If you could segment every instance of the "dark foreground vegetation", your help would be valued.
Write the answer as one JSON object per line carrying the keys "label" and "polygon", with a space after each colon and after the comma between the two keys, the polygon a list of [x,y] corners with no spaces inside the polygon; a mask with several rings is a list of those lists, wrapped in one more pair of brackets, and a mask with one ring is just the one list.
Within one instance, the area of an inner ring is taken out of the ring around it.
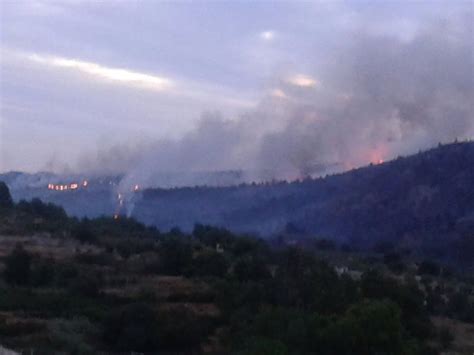
{"label": "dark foreground vegetation", "polygon": [[0,254],[2,269],[0,288],[0,345],[26,353],[45,354],[60,352],[80,354],[103,353],[220,354],[328,354],[438,354],[446,350],[461,354],[473,350],[469,323],[474,323],[473,283],[468,274],[459,274],[431,260],[418,260],[402,249],[382,244],[371,253],[356,253],[346,246],[339,247],[329,241],[316,239],[303,250],[290,245],[290,241],[280,238],[270,243],[251,237],[234,235],[226,230],[197,224],[191,234],[185,234],[176,228],[164,233],[130,219],[101,217],[93,220],[69,218],[62,208],[36,200],[14,204],[5,185],[0,182]]}

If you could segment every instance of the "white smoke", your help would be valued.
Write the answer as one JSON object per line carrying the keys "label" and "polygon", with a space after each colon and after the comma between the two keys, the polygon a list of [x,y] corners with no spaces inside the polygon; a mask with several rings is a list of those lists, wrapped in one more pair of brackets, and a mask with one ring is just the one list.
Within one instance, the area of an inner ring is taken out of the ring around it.
{"label": "white smoke", "polygon": [[[188,185],[209,183],[219,185],[219,181],[211,181],[212,172],[240,171],[237,181],[295,178],[346,169],[410,153],[436,144],[474,136],[473,24],[470,18],[461,20],[427,25],[409,39],[388,35],[363,32],[341,42],[339,48],[332,53],[333,60],[315,66],[314,71],[306,76],[294,76],[290,69],[273,80],[258,107],[237,117],[227,118],[216,112],[204,113],[196,128],[179,140],[165,140],[119,149],[115,148],[99,156],[95,165],[88,161],[88,166],[96,166],[99,171],[125,173],[121,189],[125,191],[135,184],[146,186],[171,186]],[[201,177],[209,173],[209,180]]]}

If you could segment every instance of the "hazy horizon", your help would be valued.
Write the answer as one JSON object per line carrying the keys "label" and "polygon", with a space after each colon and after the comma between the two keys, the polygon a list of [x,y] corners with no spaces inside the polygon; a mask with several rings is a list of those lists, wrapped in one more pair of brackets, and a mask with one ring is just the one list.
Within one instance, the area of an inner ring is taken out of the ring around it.
{"label": "hazy horizon", "polygon": [[126,174],[146,180],[154,174],[170,171],[204,171],[241,170],[256,171],[255,179],[298,177],[322,173],[336,165],[346,169],[416,152],[442,142],[474,137],[473,2],[358,2],[354,1],[301,3],[189,2],[173,3],[137,1],[119,2],[61,1],[35,0],[14,2],[7,1],[0,3],[1,60],[0,171],[45,171],[83,173]]}

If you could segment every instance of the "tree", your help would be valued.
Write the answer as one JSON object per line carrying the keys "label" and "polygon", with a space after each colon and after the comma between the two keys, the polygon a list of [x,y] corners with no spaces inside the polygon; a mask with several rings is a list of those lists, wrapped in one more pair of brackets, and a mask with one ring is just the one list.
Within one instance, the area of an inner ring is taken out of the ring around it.
{"label": "tree", "polygon": [[29,253],[25,251],[21,244],[17,244],[17,245],[10,255],[8,255],[5,261],[5,267],[4,276],[6,282],[12,285],[24,285],[28,284],[30,278],[31,270],[31,257]]}
{"label": "tree", "polygon": [[[210,320],[197,315],[184,306],[179,306],[167,311],[163,310],[158,312],[156,316],[157,317],[158,331],[155,337],[158,339],[160,350],[174,350],[172,353],[197,353],[191,350],[196,348],[208,335],[211,328]],[[177,350],[181,350],[181,352],[174,352]]]}
{"label": "tree", "polygon": [[33,264],[30,280],[31,285],[36,287],[41,286],[46,286],[52,284],[54,281],[56,269],[55,261],[51,257],[46,259],[40,260],[37,263]]}
{"label": "tree", "polygon": [[268,270],[264,261],[260,258],[256,257],[252,255],[247,255],[240,258],[235,263],[233,272],[235,277],[240,281],[243,282],[251,280],[255,281],[265,279],[270,277],[270,274]]}
{"label": "tree", "polygon": [[80,241],[84,243],[92,243],[96,241],[97,237],[93,232],[87,220],[83,219],[80,223],[72,232],[72,236]]}
{"label": "tree", "polygon": [[214,251],[204,251],[194,259],[192,265],[192,271],[194,275],[201,276],[208,276],[223,277],[226,275],[228,268],[228,262],[224,256]]}
{"label": "tree", "polygon": [[436,262],[429,260],[424,260],[424,261],[420,263],[418,270],[419,274],[425,275],[429,275],[438,276],[440,273],[440,267]]}
{"label": "tree", "polygon": [[155,311],[148,305],[140,303],[126,305],[121,309],[112,311],[105,320],[103,338],[109,345],[119,351],[128,351],[151,352],[157,350],[158,344],[157,333],[158,335],[158,325]]}
{"label": "tree", "polygon": [[162,259],[162,273],[169,275],[181,275],[190,269],[192,261],[192,247],[188,240],[181,236],[173,236],[161,239],[160,251],[160,255]]}
{"label": "tree", "polygon": [[311,331],[309,340],[312,350],[322,354],[345,354],[350,355],[361,354],[388,354],[386,355],[404,354],[403,347],[403,329],[400,308],[390,301],[366,301],[361,303],[353,305],[343,316],[335,318],[322,317],[318,314],[313,315],[310,328]]}
{"label": "tree", "polygon": [[0,181],[0,208],[9,208],[13,207],[13,201],[8,187],[4,182]]}
{"label": "tree", "polygon": [[70,282],[70,291],[74,294],[80,295],[81,296],[94,298],[99,296],[100,292],[100,286],[101,282],[98,276],[93,274],[89,274],[83,273],[85,274],[80,274]]}

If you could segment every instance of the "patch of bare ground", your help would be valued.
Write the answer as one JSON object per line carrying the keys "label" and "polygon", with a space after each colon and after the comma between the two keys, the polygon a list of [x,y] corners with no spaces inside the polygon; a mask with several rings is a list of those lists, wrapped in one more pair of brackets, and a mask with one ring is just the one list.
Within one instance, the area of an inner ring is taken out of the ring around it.
{"label": "patch of bare ground", "polygon": [[449,329],[453,335],[454,339],[450,349],[442,353],[442,355],[474,355],[474,325],[456,320],[448,318],[442,317],[432,317],[433,324],[438,328],[445,327]]}
{"label": "patch of bare ground", "polygon": [[[0,312],[0,327],[2,334],[7,336],[8,341],[5,345],[10,346],[15,344],[15,348],[19,345],[24,345],[29,343],[33,339],[37,340],[40,339],[47,339],[47,335],[46,331],[47,321],[43,319],[32,317],[24,317],[15,312]],[[0,351],[0,355],[4,354]],[[13,338],[14,342],[12,343]]]}
{"label": "patch of bare ground", "polygon": [[184,309],[191,312],[196,316],[201,317],[205,317],[216,318],[220,316],[220,311],[216,305],[212,303],[205,303],[183,302],[176,302],[172,303],[170,302],[160,304],[159,309],[165,311],[173,311],[177,309]]}
{"label": "patch of bare ground", "polygon": [[144,292],[151,293],[158,300],[165,301],[178,302],[186,300],[206,299],[212,292],[211,286],[202,281],[194,280],[180,276],[145,276],[138,279],[134,282],[121,287],[107,288],[102,291],[108,294],[113,294],[119,296],[129,296],[134,297]]}
{"label": "patch of bare ground", "polygon": [[78,241],[71,239],[54,238],[46,234],[40,234],[26,237],[24,236],[0,236],[0,258],[7,256],[14,249],[17,244],[21,244],[28,252],[39,255],[43,257],[49,257],[58,260],[66,260],[79,253],[98,253],[102,250],[96,246],[86,244],[82,244]]}

